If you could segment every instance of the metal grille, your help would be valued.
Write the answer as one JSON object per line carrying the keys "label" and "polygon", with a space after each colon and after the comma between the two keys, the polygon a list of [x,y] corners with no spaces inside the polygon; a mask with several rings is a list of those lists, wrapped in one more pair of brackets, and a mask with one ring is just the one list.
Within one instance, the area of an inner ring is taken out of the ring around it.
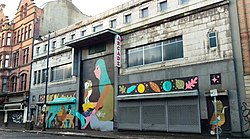
{"label": "metal grille", "polygon": [[197,125],[200,123],[198,122],[199,118],[197,114],[197,109],[198,109],[196,105],[177,105],[173,106],[169,106],[168,108],[169,120],[169,125]]}
{"label": "metal grille", "polygon": [[122,123],[132,123],[139,124],[140,122],[140,108],[138,107],[120,107],[119,110],[119,122]]}
{"label": "metal grille", "polygon": [[167,123],[165,121],[166,117],[165,110],[165,106],[161,106],[157,105],[159,106],[143,106],[142,113],[143,118],[142,116],[143,125],[144,124],[163,124]]}

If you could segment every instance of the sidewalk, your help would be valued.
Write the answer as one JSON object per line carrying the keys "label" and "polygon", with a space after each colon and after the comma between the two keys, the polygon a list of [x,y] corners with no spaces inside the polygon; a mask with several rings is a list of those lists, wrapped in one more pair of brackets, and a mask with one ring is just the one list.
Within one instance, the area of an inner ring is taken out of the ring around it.
{"label": "sidewalk", "polygon": [[[11,132],[23,132],[41,134],[61,135],[69,136],[88,137],[98,138],[107,139],[217,139],[214,137],[212,137],[208,135],[204,136],[199,134],[187,134],[173,133],[153,132],[128,131],[110,132],[105,132],[89,130],[81,130],[71,129],[73,130],[67,129],[46,129],[46,131],[41,131],[41,129],[28,130],[20,129],[4,128],[0,128],[0,131]],[[236,139],[236,138],[226,137],[220,137],[220,139]],[[239,138],[237,138],[237,139],[241,139]]]}

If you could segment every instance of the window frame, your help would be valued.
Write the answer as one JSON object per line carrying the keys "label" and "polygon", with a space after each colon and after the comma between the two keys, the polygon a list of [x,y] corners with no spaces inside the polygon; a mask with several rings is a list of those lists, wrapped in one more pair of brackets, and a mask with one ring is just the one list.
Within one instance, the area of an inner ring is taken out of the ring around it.
{"label": "window frame", "polygon": [[[158,8],[160,12],[163,12],[167,10],[168,8],[168,1],[166,0],[160,0],[162,1],[158,1]],[[165,8],[163,8],[164,6],[162,5],[166,4]]]}
{"label": "window frame", "polygon": [[128,24],[132,22],[132,13],[126,13],[128,14],[124,14],[124,24]]}
{"label": "window frame", "polygon": [[[145,18],[149,16],[149,7],[144,7],[140,9],[140,18]],[[146,10],[146,14],[145,12]]]}
{"label": "window frame", "polygon": [[[9,66],[9,58],[10,60],[9,54],[6,54],[5,56],[4,64],[4,68],[8,68]],[[7,59],[6,57],[7,55],[8,57]],[[6,64],[7,64],[7,65],[6,66]]]}
{"label": "window frame", "polygon": [[0,90],[4,93],[7,92],[7,83],[8,81],[6,77],[3,77],[2,80],[2,90]]}
{"label": "window frame", "polygon": [[16,92],[17,90],[17,77],[15,76],[14,75],[11,79],[11,92]]}
{"label": "window frame", "polygon": [[25,48],[24,50],[23,48],[23,64],[27,64],[29,59],[28,60],[29,52],[29,48]]}
{"label": "window frame", "polygon": [[[218,46],[218,35],[216,31],[211,31],[209,32],[208,33],[208,37],[207,35],[208,39],[208,47],[211,48],[217,48]],[[216,46],[215,44],[215,46],[211,46],[211,39],[215,39]],[[216,34],[214,36],[210,36],[210,34]]]}
{"label": "window frame", "polygon": [[110,22],[110,28],[116,28],[117,26],[117,19],[111,19]]}
{"label": "window frame", "polygon": [[93,32],[97,32],[103,30],[103,24],[100,24],[93,26]]}

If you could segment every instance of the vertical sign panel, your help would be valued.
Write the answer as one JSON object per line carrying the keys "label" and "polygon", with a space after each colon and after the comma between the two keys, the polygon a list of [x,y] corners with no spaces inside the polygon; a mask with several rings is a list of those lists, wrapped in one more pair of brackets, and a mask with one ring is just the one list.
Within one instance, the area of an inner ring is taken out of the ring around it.
{"label": "vertical sign panel", "polygon": [[121,67],[121,37],[118,35],[115,36],[115,41],[114,46],[115,44],[114,48],[114,52],[115,58],[114,56],[115,60],[114,58],[115,62],[115,66],[117,67]]}

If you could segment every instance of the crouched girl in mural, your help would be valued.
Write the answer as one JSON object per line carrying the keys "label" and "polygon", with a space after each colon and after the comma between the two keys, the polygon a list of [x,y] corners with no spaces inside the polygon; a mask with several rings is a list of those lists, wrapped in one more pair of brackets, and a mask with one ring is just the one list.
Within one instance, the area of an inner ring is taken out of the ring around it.
{"label": "crouched girl in mural", "polygon": [[85,124],[83,128],[84,130],[90,123],[90,127],[93,129],[98,129],[102,131],[108,131],[113,130],[113,121],[112,123],[113,117],[113,104],[114,92],[113,87],[110,80],[107,72],[105,63],[103,59],[100,59],[96,61],[94,72],[95,76],[99,81],[98,87],[99,89],[100,96],[97,102],[90,102],[89,99],[92,94],[92,81],[90,80],[86,81],[84,85],[85,86],[84,95],[84,104],[82,105],[83,109],[83,115],[85,120]]}

